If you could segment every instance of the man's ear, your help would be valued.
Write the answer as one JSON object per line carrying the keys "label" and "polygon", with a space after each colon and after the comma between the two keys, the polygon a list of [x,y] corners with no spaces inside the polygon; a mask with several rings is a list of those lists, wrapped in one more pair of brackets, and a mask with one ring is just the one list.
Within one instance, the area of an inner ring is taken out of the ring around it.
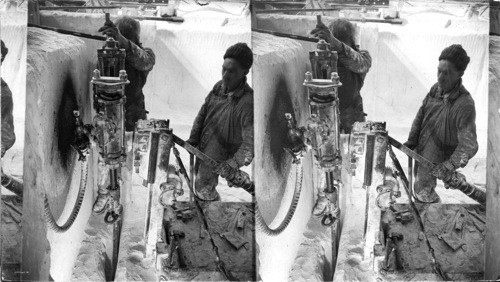
{"label": "man's ear", "polygon": [[245,72],[245,76],[249,73],[249,69],[246,69]]}
{"label": "man's ear", "polygon": [[459,74],[460,77],[462,77],[464,73],[464,71],[460,71]]}

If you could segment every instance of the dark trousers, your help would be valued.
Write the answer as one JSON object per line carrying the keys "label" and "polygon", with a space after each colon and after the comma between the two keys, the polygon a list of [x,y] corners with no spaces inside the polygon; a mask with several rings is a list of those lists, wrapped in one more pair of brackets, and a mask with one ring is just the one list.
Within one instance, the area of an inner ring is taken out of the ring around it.
{"label": "dark trousers", "polygon": [[[436,177],[432,175],[430,170],[416,163],[415,166],[415,176],[414,188],[415,196],[419,201],[424,202],[438,202],[441,200],[435,190],[437,183]],[[442,149],[433,142],[433,140],[429,140],[424,146],[426,147],[420,148],[416,152],[421,155],[425,158],[435,163],[441,163],[449,158]]]}
{"label": "dark trousers", "polygon": [[345,133],[347,134],[351,133],[353,125],[356,122],[362,122],[366,121],[365,114],[363,110],[363,106],[362,104],[360,105],[346,108],[340,111],[340,131]]}
{"label": "dark trousers", "polygon": [[216,186],[218,185],[219,175],[213,171],[213,168],[207,165],[201,160],[197,159],[195,166],[195,185],[196,195],[203,200],[211,201],[212,200],[220,200],[220,196],[216,190]]}

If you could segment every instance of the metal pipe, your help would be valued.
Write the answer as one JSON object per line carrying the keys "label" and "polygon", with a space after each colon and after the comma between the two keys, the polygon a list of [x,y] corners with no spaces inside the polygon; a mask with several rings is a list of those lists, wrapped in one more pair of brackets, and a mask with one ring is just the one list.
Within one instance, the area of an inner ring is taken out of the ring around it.
{"label": "metal pipe", "polygon": [[[371,9],[388,8],[388,6],[380,5],[366,5],[348,4],[334,3],[336,2],[327,0],[326,3],[327,3],[331,6],[346,8],[352,9],[352,8],[356,9],[365,8]],[[292,5],[296,6],[301,5],[306,5],[306,2],[299,2],[279,1],[253,1],[252,4],[258,4],[279,5]]]}
{"label": "metal pipe", "polygon": [[50,27],[39,25],[28,23],[28,27],[33,27],[42,29],[49,30],[63,34],[75,36],[84,38],[97,40],[102,41],[106,41],[106,37],[103,36],[93,35],[77,32],[65,30],[57,28]]}
{"label": "metal pipe", "polygon": [[306,5],[306,2],[295,2],[277,1],[254,1],[251,3],[255,5],[257,4],[261,4],[278,5]]}
{"label": "metal pipe", "polygon": [[132,18],[140,20],[146,20],[161,21],[176,22],[180,22],[180,23],[184,22],[184,19],[181,17],[157,17],[133,16]]}
{"label": "metal pipe", "polygon": [[38,3],[41,4],[45,5],[46,2],[51,2],[52,4],[59,5],[67,4],[72,5],[83,5],[87,2],[86,1],[70,0],[50,0],[52,1],[44,0],[39,0]]}
{"label": "metal pipe", "polygon": [[[280,9],[268,10],[264,9],[258,10],[255,11],[256,14],[271,14],[276,13],[295,12],[299,13],[300,12],[319,12],[334,11],[338,11],[342,9],[336,8],[330,8],[326,9],[316,8],[314,9]],[[342,18],[349,21],[366,23],[368,22],[379,23],[402,24],[403,24],[403,20],[401,19],[375,19],[369,18],[371,19],[363,18]]]}
{"label": "metal pipe", "polygon": [[[195,182],[195,158],[193,154],[190,154],[190,178],[192,182],[191,182],[194,188]],[[193,200],[194,195],[193,195],[190,190],[189,199],[191,203]]]}
{"label": "metal pipe", "polygon": [[317,43],[319,40],[319,39],[311,37],[302,36],[298,35],[284,33],[266,30],[252,28],[253,33],[254,32],[270,34],[275,36],[287,38],[304,41]]}
{"label": "metal pipe", "polygon": [[408,171],[409,189],[410,191],[413,195],[413,158],[410,156],[408,156]]}
{"label": "metal pipe", "polygon": [[254,12],[257,14],[277,13],[288,12],[316,12],[335,11],[339,11],[341,10],[340,6],[339,8],[315,8],[295,9],[258,9]]}
{"label": "metal pipe", "polygon": [[109,1],[110,4],[117,4],[124,7],[135,7],[142,6],[146,7],[163,6],[167,6],[170,4],[164,3],[144,3],[125,1]]}
{"label": "metal pipe", "polygon": [[117,169],[115,168],[111,168],[109,169],[110,185],[110,190],[115,190],[119,188],[118,179]]}
{"label": "metal pipe", "polygon": [[23,184],[21,180],[16,179],[11,176],[6,174],[2,171],[1,180],[1,185],[18,196],[23,198]]}
{"label": "metal pipe", "polygon": [[367,135],[366,147],[365,168],[364,179],[363,184],[366,188],[367,187],[372,185],[373,168],[375,139],[375,135],[369,134],[371,135]]}
{"label": "metal pipe", "polygon": [[336,0],[326,0],[325,2],[330,5],[332,6],[336,6],[350,9],[355,8],[363,8],[372,9],[389,8],[389,6],[387,5],[365,5],[353,4],[339,3],[334,1]]}
{"label": "metal pipe", "polygon": [[58,6],[48,7],[40,6],[39,9],[42,10],[71,10],[90,9],[120,9],[123,7],[121,6]]}
{"label": "metal pipe", "polygon": [[462,0],[412,0],[407,2],[410,4],[413,2],[414,3],[418,3],[429,4],[434,5],[432,4],[437,4],[441,5],[444,4],[463,5],[470,5],[471,3],[478,4],[486,4],[495,2],[496,1],[480,0],[467,0],[466,2]]}

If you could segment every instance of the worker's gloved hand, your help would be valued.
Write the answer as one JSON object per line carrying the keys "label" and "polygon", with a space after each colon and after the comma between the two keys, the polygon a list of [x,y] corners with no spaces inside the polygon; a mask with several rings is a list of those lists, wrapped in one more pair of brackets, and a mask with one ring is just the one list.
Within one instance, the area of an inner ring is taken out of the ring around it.
{"label": "worker's gloved hand", "polygon": [[222,177],[226,179],[231,176],[233,169],[228,163],[224,161],[225,162],[220,162],[218,166],[216,167],[214,171]]}
{"label": "worker's gloved hand", "polygon": [[251,179],[249,174],[241,170],[238,170],[235,174],[233,179],[227,181],[228,186],[231,187],[242,188],[253,196],[255,195],[254,186]]}
{"label": "worker's gloved hand", "polygon": [[455,168],[452,163],[448,160],[446,161],[441,163],[437,165],[436,166],[431,172],[432,175],[445,182],[445,183],[451,180],[452,177],[455,170]]}
{"label": "worker's gloved hand", "polygon": [[98,31],[105,35],[112,37],[119,42],[120,47],[127,49],[131,48],[130,47],[130,43],[128,39],[123,36],[115,25],[111,22],[109,23],[105,23],[105,25],[101,27]]}
{"label": "worker's gloved hand", "polygon": [[322,39],[323,39],[328,43],[332,44],[333,39],[334,37],[332,33],[328,27],[323,23],[322,22],[317,24],[315,29],[314,29],[309,33],[311,34],[315,37]]}
{"label": "worker's gloved hand", "polygon": [[102,32],[106,29],[112,27],[116,27],[116,26],[111,20],[107,20],[104,24],[98,31],[98,32]]}
{"label": "worker's gloved hand", "polygon": [[417,146],[418,145],[410,141],[406,141],[403,145],[407,147],[412,150],[414,150]]}
{"label": "worker's gloved hand", "polygon": [[466,182],[466,179],[464,175],[458,172],[454,172],[450,178],[446,181],[444,183],[445,189],[454,188],[456,189],[461,184]]}

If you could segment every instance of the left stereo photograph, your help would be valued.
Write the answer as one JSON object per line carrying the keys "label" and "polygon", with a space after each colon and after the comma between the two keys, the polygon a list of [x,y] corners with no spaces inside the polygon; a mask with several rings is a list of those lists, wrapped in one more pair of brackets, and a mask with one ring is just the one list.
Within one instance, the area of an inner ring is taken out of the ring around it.
{"label": "left stereo photograph", "polygon": [[26,24],[27,14],[27,2],[19,1],[0,1],[0,28],[1,50],[1,66],[0,70],[1,78],[1,172],[1,195],[0,208],[1,212],[0,231],[1,256],[0,260],[2,281],[18,281],[21,276],[22,230],[25,223],[23,217],[23,157],[25,146],[25,116],[26,94],[26,80],[27,28]]}
{"label": "left stereo photograph", "polygon": [[[89,1],[3,1],[1,38],[9,52],[5,55],[2,42],[2,155],[4,151],[4,132],[9,130],[17,135],[14,145],[8,145],[3,161],[2,185],[9,180],[9,189],[2,188],[2,233],[3,237],[2,280],[107,281],[193,281],[256,281],[253,158],[253,95],[251,75],[252,59],[249,2],[151,1]],[[14,129],[4,125],[4,104],[5,92],[14,106],[10,119]]]}

